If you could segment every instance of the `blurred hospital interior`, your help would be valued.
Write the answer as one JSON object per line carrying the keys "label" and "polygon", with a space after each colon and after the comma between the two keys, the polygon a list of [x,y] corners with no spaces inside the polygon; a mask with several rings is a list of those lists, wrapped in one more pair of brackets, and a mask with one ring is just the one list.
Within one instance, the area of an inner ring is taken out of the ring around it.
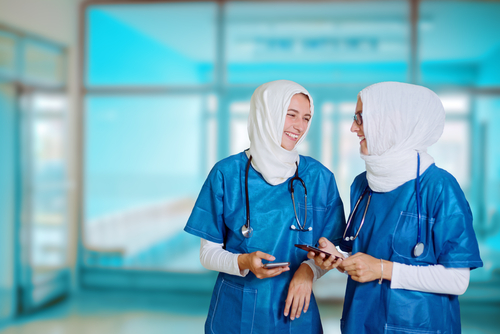
{"label": "blurred hospital interior", "polygon": [[[380,81],[398,81],[424,85],[439,94],[447,114],[443,137],[428,150],[438,165],[457,177],[471,207],[484,267],[472,271],[468,291],[460,297],[463,334],[500,334],[500,1],[397,0],[311,1],[264,1],[0,0],[0,334],[126,333],[202,333],[216,273],[204,269],[199,262],[199,239],[182,231],[207,174],[217,161],[249,147],[246,125],[250,98],[256,87],[267,81],[284,79],[296,81],[308,89],[314,99],[315,114],[308,137],[297,150],[320,161],[334,173],[347,214],[349,210],[349,187],[355,176],[365,170],[364,162],[359,156],[358,138],[349,131],[359,90]],[[340,333],[340,319],[347,276],[332,270],[313,285],[326,334]]]}

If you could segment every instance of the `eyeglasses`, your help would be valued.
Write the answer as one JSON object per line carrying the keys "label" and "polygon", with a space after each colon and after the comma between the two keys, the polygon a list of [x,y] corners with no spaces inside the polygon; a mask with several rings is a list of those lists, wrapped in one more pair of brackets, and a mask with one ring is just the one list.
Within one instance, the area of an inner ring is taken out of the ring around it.
{"label": "eyeglasses", "polygon": [[353,119],[356,123],[357,125],[361,125],[363,124],[362,113],[363,112],[356,112],[354,115]]}

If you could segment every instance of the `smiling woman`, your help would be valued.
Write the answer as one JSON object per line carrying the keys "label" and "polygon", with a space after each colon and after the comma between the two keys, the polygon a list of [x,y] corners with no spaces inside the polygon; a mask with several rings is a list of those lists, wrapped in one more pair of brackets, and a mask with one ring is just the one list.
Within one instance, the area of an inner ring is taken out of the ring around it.
{"label": "smiling woman", "polygon": [[[340,238],[339,228],[344,220],[343,208],[333,174],[316,160],[298,154],[295,147],[306,137],[314,111],[313,100],[307,91],[296,83],[284,79],[260,85],[251,97],[248,127],[250,149],[222,160],[215,165],[205,182],[184,231],[201,238],[200,262],[208,269],[219,272],[205,326],[205,333],[242,333],[251,328],[258,333],[303,331],[316,334],[323,333],[318,307],[312,292],[312,282],[322,274],[312,261],[307,261],[306,252],[295,249],[294,244],[316,244],[318,237],[326,233],[333,241]],[[272,261],[288,263],[269,270],[263,266]],[[302,181],[303,189],[299,185],[293,190],[293,182],[297,179]],[[310,201],[305,197],[309,189]]]}
{"label": "smiling woman", "polygon": [[292,97],[285,121],[281,145],[284,148],[288,150],[292,150],[308,128],[308,125],[311,118],[310,107],[310,103],[308,97],[303,94],[297,94]]}

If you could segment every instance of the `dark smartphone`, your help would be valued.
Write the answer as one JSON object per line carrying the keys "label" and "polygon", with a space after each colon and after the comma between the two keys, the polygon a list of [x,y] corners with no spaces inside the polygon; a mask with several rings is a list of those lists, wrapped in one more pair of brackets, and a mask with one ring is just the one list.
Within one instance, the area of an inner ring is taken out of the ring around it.
{"label": "dark smartphone", "polygon": [[275,262],[273,263],[268,263],[264,264],[263,268],[270,269],[280,267],[286,267],[290,265],[290,262]]}
{"label": "dark smartphone", "polygon": [[334,256],[335,260],[339,258],[340,257],[331,254],[327,252],[313,246],[308,245],[296,244],[294,245],[299,248],[308,252],[314,252],[317,257],[321,252],[327,256],[325,257]]}

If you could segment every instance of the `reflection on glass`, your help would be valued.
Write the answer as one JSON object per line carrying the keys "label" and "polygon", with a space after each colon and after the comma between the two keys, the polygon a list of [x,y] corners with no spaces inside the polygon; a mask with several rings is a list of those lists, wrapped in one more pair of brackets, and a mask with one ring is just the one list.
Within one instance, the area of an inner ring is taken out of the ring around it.
{"label": "reflection on glass", "polygon": [[452,121],[448,120],[445,124],[444,131],[439,141],[428,149],[429,154],[433,157],[437,166],[444,169],[450,173],[456,178],[463,190],[467,193],[470,186],[470,139],[469,126],[465,120]]}
{"label": "reflection on glass", "polygon": [[483,170],[481,170],[481,175],[475,177],[476,182],[484,183],[483,194],[478,194],[478,201],[475,215],[480,216],[479,210],[483,210],[483,220],[476,232],[480,234],[484,239],[483,247],[482,249],[486,255],[485,267],[489,268],[489,275],[493,275],[500,270],[500,228],[500,122],[497,115],[500,115],[500,98],[496,97],[482,97],[477,100],[476,109],[478,116],[476,122],[481,132],[480,137],[481,147],[473,148],[482,153],[484,160]]}
{"label": "reflection on glass", "polygon": [[339,147],[340,153],[340,160],[342,161],[336,174],[336,178],[340,194],[344,204],[344,209],[347,217],[350,211],[349,203],[350,201],[350,186],[356,176],[365,170],[365,165],[364,160],[361,159],[360,154],[360,148],[359,139],[354,132],[353,134],[350,130],[352,123],[352,119],[349,119],[340,121],[340,143]]}
{"label": "reflection on glass", "polygon": [[16,265],[15,260],[15,220],[16,214],[15,210],[16,204],[14,195],[16,190],[16,154],[15,143],[17,135],[15,127],[16,120],[15,99],[15,89],[14,85],[6,84],[0,84],[0,155],[1,159],[0,168],[0,266],[0,323],[5,319],[13,317],[16,313],[15,297],[17,293],[17,283],[14,278]]}
{"label": "reflection on glass", "polygon": [[323,120],[321,125],[322,139],[321,145],[322,149],[321,154],[321,160],[324,165],[332,171],[334,170],[333,165],[333,156],[335,144],[333,141],[334,135],[334,123],[332,119],[333,114],[334,110],[334,104],[330,102],[326,102],[322,105],[321,109]]}
{"label": "reflection on glass", "polygon": [[231,125],[230,155],[236,154],[245,150],[250,147],[250,141],[248,136],[247,125],[247,118],[232,118],[230,127]]}
{"label": "reflection on glass", "polygon": [[31,240],[30,255],[31,263],[35,269],[62,268],[67,265],[67,251],[68,247],[67,240],[67,203],[66,140],[66,127],[64,114],[66,102],[64,97],[55,95],[39,95],[32,95],[31,103],[33,108],[31,130],[31,190],[30,195],[31,211]]}
{"label": "reflection on glass", "polygon": [[230,2],[225,7],[225,56],[227,60],[228,83],[259,83],[280,79],[287,79],[303,83],[353,83],[392,80],[406,81],[409,46],[408,3],[399,1],[385,1],[376,3],[367,1],[352,3],[292,3],[285,6],[277,3],[253,2]]}
{"label": "reflection on glass", "polygon": [[89,28],[87,39],[87,58],[88,64],[87,81],[88,85],[150,85],[171,84],[182,85],[211,83],[214,79],[214,68],[216,44],[215,21],[217,7],[215,3],[147,3],[143,4],[93,5],[87,9],[87,17]]}
{"label": "reflection on glass", "polygon": [[421,67],[421,79],[424,84],[451,84],[481,86],[491,86],[500,84],[500,68],[498,61],[500,54],[500,21],[497,16],[500,11],[500,3],[493,1],[427,1],[420,1],[419,12],[419,56]]}
{"label": "reflection on glass", "polygon": [[169,252],[177,245],[185,245],[185,251],[182,256],[184,269],[189,271],[200,265],[198,259],[185,258],[192,255],[189,250],[199,249],[199,240],[192,239],[182,231],[206,176],[205,161],[206,157],[202,123],[206,99],[200,95],[183,95],[170,97],[148,96],[126,97],[107,97],[89,96],[86,101],[85,200],[84,242],[87,248],[86,259],[88,265],[173,269],[172,256]]}

